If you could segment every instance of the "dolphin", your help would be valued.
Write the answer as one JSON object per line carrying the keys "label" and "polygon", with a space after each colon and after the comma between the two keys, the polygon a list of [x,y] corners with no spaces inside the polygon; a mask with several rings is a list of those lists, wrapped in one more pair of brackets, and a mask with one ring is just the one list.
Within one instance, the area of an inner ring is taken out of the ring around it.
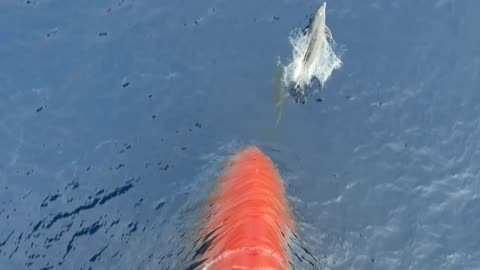
{"label": "dolphin", "polygon": [[307,45],[306,49],[303,53],[303,57],[301,59],[300,69],[297,71],[291,92],[297,102],[299,101],[305,104],[305,98],[304,93],[309,84],[313,76],[310,69],[317,63],[315,63],[322,48],[325,44],[325,42],[332,43],[333,41],[331,31],[326,24],[326,3],[325,1],[315,14],[314,18],[310,20],[310,23],[307,29],[304,30],[307,37]]}

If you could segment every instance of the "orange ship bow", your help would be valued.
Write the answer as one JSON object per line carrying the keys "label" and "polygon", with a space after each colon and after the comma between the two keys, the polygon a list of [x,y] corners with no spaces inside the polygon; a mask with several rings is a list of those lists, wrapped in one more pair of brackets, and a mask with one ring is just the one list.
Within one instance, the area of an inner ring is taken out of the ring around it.
{"label": "orange ship bow", "polygon": [[250,146],[241,151],[230,160],[223,175],[217,181],[210,206],[205,217],[206,223],[201,236],[204,248],[201,262],[196,269],[210,270],[261,269],[279,270],[290,269],[287,244],[290,233],[295,233],[293,218],[286,197],[284,184],[275,166],[269,157],[264,154],[256,147]]}

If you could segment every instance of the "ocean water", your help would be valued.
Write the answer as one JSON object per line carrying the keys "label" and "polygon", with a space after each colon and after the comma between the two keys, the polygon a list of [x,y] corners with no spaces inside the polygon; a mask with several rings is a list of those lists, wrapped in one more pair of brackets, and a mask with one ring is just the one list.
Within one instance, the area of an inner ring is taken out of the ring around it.
{"label": "ocean water", "polygon": [[480,105],[480,37],[477,33],[479,2],[474,0],[368,1],[338,0],[328,2],[327,22],[337,43],[345,49],[342,68],[334,71],[328,81],[302,105],[289,100],[275,132],[268,132],[276,120],[273,90],[276,60],[291,57],[292,49],[289,39],[292,30],[304,27],[323,1],[173,1],[127,0],[104,1],[0,0],[0,225],[0,269],[173,269],[189,245],[189,237],[212,184],[220,172],[222,161],[246,144],[256,144],[276,162],[288,188],[289,199],[296,214],[301,243],[315,259],[315,269],[480,269],[480,188],[479,177]]}

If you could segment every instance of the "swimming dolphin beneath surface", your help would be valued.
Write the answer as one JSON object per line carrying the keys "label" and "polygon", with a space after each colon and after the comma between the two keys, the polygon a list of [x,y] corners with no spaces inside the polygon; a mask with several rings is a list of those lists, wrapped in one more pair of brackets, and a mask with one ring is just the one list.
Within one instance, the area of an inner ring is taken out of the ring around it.
{"label": "swimming dolphin beneath surface", "polygon": [[296,101],[305,102],[305,97],[304,93],[314,76],[313,71],[314,68],[317,64],[318,58],[323,46],[328,45],[325,43],[333,43],[332,35],[330,30],[326,24],[326,3],[325,1],[315,14],[314,19],[311,19],[308,28],[304,30],[307,40],[307,46],[301,58],[301,62],[295,72],[294,77],[293,87],[290,92],[294,96]]}

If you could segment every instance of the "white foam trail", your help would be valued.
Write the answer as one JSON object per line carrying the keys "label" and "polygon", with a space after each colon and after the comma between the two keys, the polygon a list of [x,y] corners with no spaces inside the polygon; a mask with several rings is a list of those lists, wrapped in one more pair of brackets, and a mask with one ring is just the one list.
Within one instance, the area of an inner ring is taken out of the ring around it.
{"label": "white foam trail", "polygon": [[310,85],[313,79],[317,79],[320,83],[322,87],[329,78],[335,69],[339,69],[342,65],[342,60],[334,53],[335,42],[328,28],[325,24],[325,13],[326,3],[324,3],[317,12],[314,19],[305,34],[301,29],[295,29],[291,34],[289,38],[291,44],[293,48],[292,53],[292,60],[288,65],[284,67],[283,78],[282,78],[284,85],[288,88],[294,88],[295,93],[304,96],[306,88]]}

